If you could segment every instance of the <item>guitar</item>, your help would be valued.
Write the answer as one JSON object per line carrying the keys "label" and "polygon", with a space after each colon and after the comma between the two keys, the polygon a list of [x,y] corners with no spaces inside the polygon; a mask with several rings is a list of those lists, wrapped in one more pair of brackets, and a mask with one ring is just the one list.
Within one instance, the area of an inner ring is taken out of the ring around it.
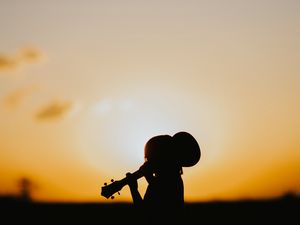
{"label": "guitar", "polygon": [[[108,198],[114,199],[114,197],[113,195],[118,192],[118,194],[120,194],[119,192],[124,186],[128,184],[129,180],[129,178],[127,177],[123,178],[123,179],[115,181],[112,178],[112,183],[108,185],[105,182],[103,187],[102,185],[101,191],[101,195],[108,199],[110,199]],[[132,179],[136,179],[136,180],[144,176],[144,172],[140,169],[131,174]]]}

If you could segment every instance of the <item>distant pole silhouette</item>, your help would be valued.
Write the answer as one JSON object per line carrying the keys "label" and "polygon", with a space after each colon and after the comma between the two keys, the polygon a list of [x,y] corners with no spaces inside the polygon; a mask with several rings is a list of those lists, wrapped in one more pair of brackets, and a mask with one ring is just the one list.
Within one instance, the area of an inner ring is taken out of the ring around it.
{"label": "distant pole silhouette", "polygon": [[20,198],[24,201],[28,202],[32,200],[31,191],[32,191],[32,187],[33,187],[32,183],[29,178],[23,177],[25,178],[21,178],[19,181],[20,194]]}

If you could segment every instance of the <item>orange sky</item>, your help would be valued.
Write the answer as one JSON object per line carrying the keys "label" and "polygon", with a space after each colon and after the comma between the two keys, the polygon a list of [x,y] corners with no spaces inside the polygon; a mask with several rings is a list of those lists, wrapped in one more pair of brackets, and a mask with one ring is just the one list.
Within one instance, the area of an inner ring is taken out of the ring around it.
{"label": "orange sky", "polygon": [[[196,201],[216,199],[260,198],[277,196],[290,191],[300,194],[300,63],[300,5],[299,1],[78,1],[28,1],[4,1],[0,3],[0,25],[1,29],[0,62],[0,193],[4,194],[17,192],[16,182],[21,177],[29,177],[35,184],[32,197],[39,200],[80,201],[108,201],[99,195],[101,185],[112,178],[121,180],[128,171],[135,171],[143,162],[143,146],[149,138],[161,134],[173,134],[182,130],[189,132],[197,139],[202,151],[202,158],[196,166],[184,169],[185,201]],[[117,200],[129,200],[129,191],[126,186]],[[139,182],[141,191],[145,192],[146,182],[142,178]]]}

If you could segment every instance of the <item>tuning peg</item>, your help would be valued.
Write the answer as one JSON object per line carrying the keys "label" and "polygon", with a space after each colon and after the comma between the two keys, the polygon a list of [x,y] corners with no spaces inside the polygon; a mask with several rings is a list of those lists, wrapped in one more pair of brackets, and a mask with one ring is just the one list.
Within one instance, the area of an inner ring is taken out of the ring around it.
{"label": "tuning peg", "polygon": [[113,196],[111,196],[112,201],[115,197]]}
{"label": "tuning peg", "polygon": [[114,182],[114,179],[111,179],[111,182]]}
{"label": "tuning peg", "polygon": [[107,186],[107,183],[105,181],[104,185]]}

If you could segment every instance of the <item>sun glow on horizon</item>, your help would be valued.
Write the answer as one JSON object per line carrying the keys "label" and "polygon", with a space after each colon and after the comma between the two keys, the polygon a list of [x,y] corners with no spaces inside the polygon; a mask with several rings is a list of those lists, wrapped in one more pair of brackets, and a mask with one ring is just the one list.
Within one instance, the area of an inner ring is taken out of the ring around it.
{"label": "sun glow on horizon", "polygon": [[[157,135],[166,134],[172,135],[180,130],[178,120],[175,119],[167,109],[161,108],[158,115],[157,107],[150,106],[145,103],[132,100],[104,99],[95,105],[96,109],[93,107],[91,113],[84,123],[82,148],[86,150],[81,151],[90,164],[101,171],[105,171],[111,163],[119,165],[114,171],[118,170],[122,171],[122,168],[137,169],[144,161],[144,147],[147,141],[152,137]],[[105,129],[105,133],[100,136],[98,134],[103,132]],[[102,155],[106,155],[104,160]]]}

